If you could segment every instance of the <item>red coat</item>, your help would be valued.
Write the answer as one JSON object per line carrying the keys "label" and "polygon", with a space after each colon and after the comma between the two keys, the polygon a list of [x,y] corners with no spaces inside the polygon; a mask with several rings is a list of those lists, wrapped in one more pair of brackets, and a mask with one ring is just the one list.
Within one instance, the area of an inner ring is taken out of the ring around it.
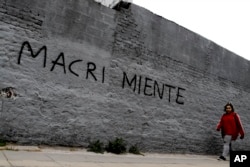
{"label": "red coat", "polygon": [[244,137],[244,131],[240,118],[238,114],[234,112],[232,112],[228,114],[228,113],[223,114],[221,118],[219,124],[218,122],[217,129],[218,131],[222,130],[222,136],[224,137],[226,135],[230,135],[232,136],[232,140],[236,140],[239,134],[243,137]]}

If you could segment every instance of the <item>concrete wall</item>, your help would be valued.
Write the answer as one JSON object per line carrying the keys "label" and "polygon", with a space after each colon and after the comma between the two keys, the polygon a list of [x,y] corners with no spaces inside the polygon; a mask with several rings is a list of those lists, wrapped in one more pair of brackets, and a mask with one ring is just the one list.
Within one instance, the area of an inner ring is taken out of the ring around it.
{"label": "concrete wall", "polygon": [[209,154],[220,153],[222,145],[219,132],[215,131],[216,125],[223,113],[223,108],[227,101],[231,101],[240,115],[247,135],[238,148],[250,150],[249,125],[250,113],[250,79],[249,74],[250,62],[208,40],[172,22],[154,14],[149,11],[132,4],[127,8],[110,9],[91,0],[80,1],[58,0],[37,1],[27,0],[20,1],[10,0],[0,0],[0,88],[14,87],[18,96],[15,100],[2,98],[0,120],[0,137],[4,139],[22,144],[40,144],[74,146],[87,146],[90,140],[99,140],[106,142],[120,136],[130,144],[137,144],[142,151],[177,153],[194,153]]}

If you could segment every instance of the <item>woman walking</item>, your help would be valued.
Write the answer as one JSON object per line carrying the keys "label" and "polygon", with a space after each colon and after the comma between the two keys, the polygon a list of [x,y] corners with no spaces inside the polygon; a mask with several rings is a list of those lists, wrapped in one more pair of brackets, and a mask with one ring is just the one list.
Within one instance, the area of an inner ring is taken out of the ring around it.
{"label": "woman walking", "polygon": [[224,109],[225,113],[222,116],[217,126],[217,131],[221,131],[222,136],[224,144],[223,145],[223,150],[221,155],[219,158],[219,160],[226,160],[227,155],[228,156],[230,149],[232,146],[233,145],[232,142],[237,140],[237,139],[240,133],[240,139],[243,139],[245,134],[241,121],[239,116],[234,110],[234,108],[232,104],[231,103],[227,103],[224,107]]}

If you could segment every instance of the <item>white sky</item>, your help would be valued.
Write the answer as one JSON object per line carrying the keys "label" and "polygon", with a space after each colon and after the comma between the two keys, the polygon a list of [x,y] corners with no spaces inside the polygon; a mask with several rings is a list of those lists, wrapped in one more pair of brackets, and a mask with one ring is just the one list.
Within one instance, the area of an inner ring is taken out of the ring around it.
{"label": "white sky", "polygon": [[250,0],[133,0],[132,2],[149,10],[156,14],[161,16],[178,24],[194,32],[195,32],[208,39],[244,58],[250,61]]}

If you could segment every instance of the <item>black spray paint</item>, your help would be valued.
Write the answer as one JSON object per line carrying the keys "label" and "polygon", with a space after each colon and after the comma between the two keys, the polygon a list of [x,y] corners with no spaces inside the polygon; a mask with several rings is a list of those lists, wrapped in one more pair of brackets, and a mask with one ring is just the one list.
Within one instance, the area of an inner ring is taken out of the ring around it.
{"label": "black spray paint", "polygon": [[[161,83],[148,77],[144,77],[140,75],[134,75],[133,77],[129,78],[126,72],[123,72],[122,79],[121,78],[122,84],[122,88],[128,87],[132,89],[135,93],[144,95],[161,99],[167,99],[169,103],[174,99],[177,104],[184,105],[184,100],[183,93],[186,89],[179,87],[164,83]],[[77,77],[80,77],[80,73],[78,71],[74,70],[74,66],[79,63],[83,63],[83,60],[79,59],[70,62],[68,67],[65,60],[65,56],[62,51],[55,60],[51,61],[52,67],[51,65],[50,71],[53,72],[55,68],[61,69],[64,74],[67,74],[67,70],[71,74]],[[21,64],[21,60],[25,46],[29,51],[32,58],[36,58],[41,53],[44,57],[43,67],[45,68],[47,65],[47,46],[42,46],[35,54],[29,42],[25,40],[22,44],[18,57],[18,64]],[[101,79],[96,76],[97,67],[94,62],[87,62],[86,75],[85,73],[86,79],[90,78],[95,81],[99,81],[100,80],[103,84],[105,81],[105,67],[102,67],[101,74],[102,72]]]}

